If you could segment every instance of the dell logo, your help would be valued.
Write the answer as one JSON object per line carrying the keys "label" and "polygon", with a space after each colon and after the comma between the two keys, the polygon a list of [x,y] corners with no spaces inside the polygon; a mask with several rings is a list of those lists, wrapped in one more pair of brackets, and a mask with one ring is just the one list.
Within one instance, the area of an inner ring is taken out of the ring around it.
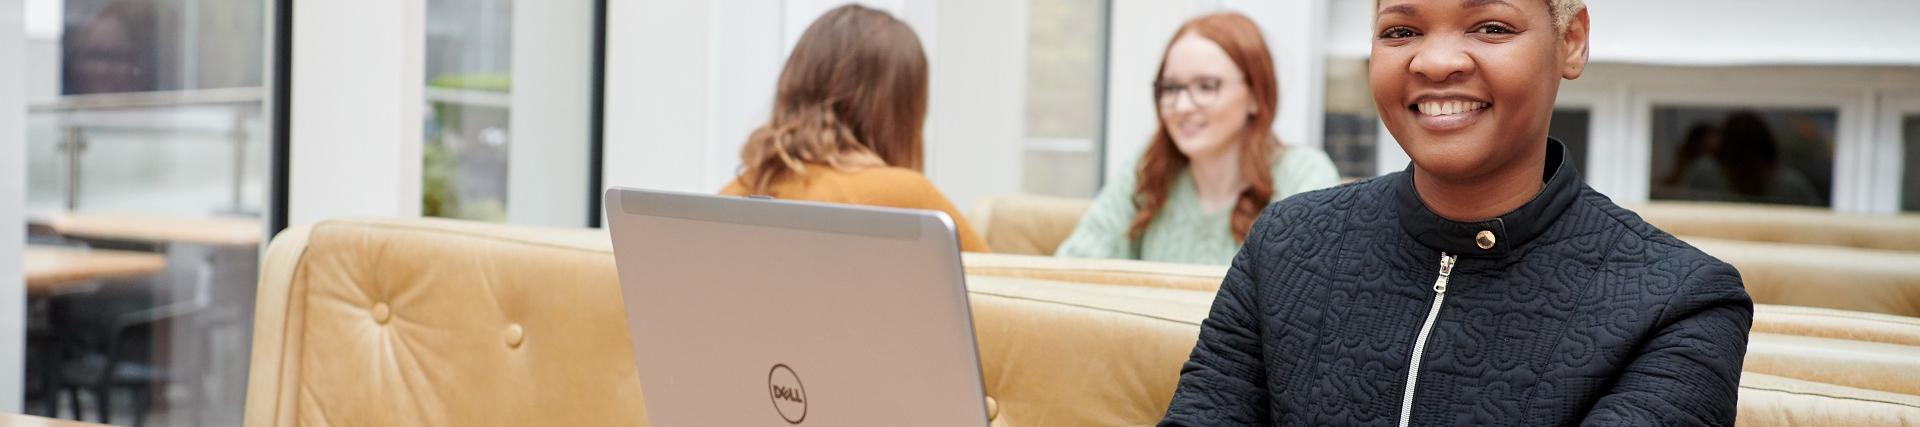
{"label": "dell logo", "polygon": [[770,398],[777,412],[783,419],[791,424],[799,424],[804,421],[808,411],[806,392],[798,376],[791,368],[784,364],[774,364],[769,373],[768,383]]}

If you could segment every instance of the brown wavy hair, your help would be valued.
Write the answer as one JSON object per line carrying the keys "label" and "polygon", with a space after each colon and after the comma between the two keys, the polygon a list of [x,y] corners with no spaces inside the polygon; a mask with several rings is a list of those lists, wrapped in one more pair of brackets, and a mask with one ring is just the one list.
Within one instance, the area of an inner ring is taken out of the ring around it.
{"label": "brown wavy hair", "polygon": [[[1244,75],[1249,94],[1259,107],[1236,138],[1240,148],[1239,166],[1241,178],[1249,186],[1239,194],[1230,221],[1230,230],[1237,242],[1243,242],[1254,221],[1274,194],[1270,169],[1283,147],[1272,131],[1279,95],[1273,60],[1258,26],[1246,16],[1231,11],[1198,17],[1186,22],[1168,43],[1167,52],[1183,36],[1191,34],[1205,38],[1219,45]],[[1190,159],[1177,148],[1170,135],[1167,123],[1161,119],[1148,147],[1139,162],[1133,201],[1137,211],[1127,235],[1132,239],[1141,239],[1152,220],[1166,204],[1172,182],[1190,163]],[[1156,81],[1165,76],[1166,56],[1164,51]],[[1159,106],[1157,85],[1154,105]]]}
{"label": "brown wavy hair", "polygon": [[886,13],[854,4],[833,9],[812,23],[797,42],[782,71],[770,119],[751,134],[742,149],[740,181],[750,193],[763,194],[778,181],[803,173],[809,164],[842,169],[890,166],[921,170],[923,165],[922,134],[928,99],[928,63],[918,38],[908,26]]}

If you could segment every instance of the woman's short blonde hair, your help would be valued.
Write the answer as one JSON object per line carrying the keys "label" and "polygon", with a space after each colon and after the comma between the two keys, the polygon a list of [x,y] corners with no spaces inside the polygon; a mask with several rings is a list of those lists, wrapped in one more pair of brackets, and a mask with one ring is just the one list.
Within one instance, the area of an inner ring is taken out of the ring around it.
{"label": "woman's short blonde hair", "polygon": [[1583,0],[1547,0],[1550,12],[1556,31],[1565,32],[1571,20],[1580,12],[1586,8]]}
{"label": "woman's short blonde hair", "polygon": [[[1572,19],[1575,16],[1586,7],[1583,0],[1545,0],[1549,8],[1550,15],[1555,27],[1556,31],[1564,32]],[[1376,9],[1378,5],[1378,0],[1375,0]]]}

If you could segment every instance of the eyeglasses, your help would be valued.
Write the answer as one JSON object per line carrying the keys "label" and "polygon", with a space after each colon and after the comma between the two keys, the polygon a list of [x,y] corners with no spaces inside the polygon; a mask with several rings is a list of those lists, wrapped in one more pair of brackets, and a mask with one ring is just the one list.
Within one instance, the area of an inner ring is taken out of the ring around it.
{"label": "eyeglasses", "polygon": [[1174,109],[1183,93],[1188,95],[1195,106],[1202,109],[1210,107],[1218,100],[1222,88],[1229,82],[1218,78],[1202,78],[1194,81],[1185,83],[1167,82],[1158,82],[1154,83],[1155,95],[1159,108],[1166,110]]}

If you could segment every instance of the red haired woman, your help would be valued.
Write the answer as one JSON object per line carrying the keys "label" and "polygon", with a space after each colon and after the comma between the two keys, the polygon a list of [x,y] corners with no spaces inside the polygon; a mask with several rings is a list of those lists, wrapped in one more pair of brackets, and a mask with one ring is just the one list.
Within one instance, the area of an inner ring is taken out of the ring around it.
{"label": "red haired woman", "polygon": [[1338,184],[1338,174],[1326,154],[1312,148],[1283,146],[1272,133],[1279,93],[1273,63],[1259,28],[1242,14],[1222,13],[1198,17],[1182,26],[1166,49],[1154,89],[1160,123],[1138,165],[1104,187],[1071,236],[1056,251],[1056,256],[1139,259],[1166,262],[1227,264],[1238,250],[1258,213],[1271,202],[1294,194]]}

